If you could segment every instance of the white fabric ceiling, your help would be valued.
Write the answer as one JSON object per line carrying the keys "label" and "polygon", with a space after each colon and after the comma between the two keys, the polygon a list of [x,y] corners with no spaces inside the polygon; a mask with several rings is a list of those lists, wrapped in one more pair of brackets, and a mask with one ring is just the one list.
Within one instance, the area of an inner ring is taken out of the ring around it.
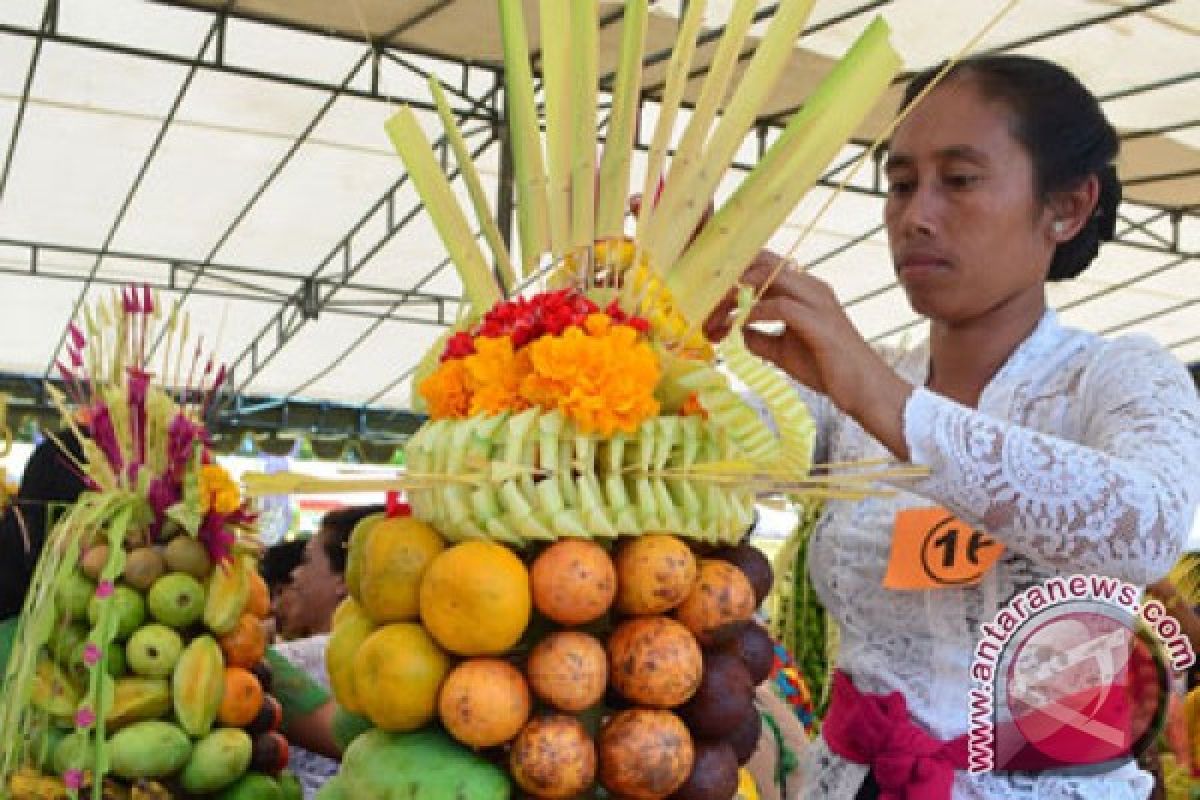
{"label": "white fabric ceiling", "polygon": [[[249,394],[305,397],[355,404],[407,408],[409,387],[402,377],[454,314],[459,285],[430,224],[420,215],[390,236],[392,225],[418,203],[405,183],[376,208],[404,173],[381,128],[400,98],[425,98],[421,77],[391,58],[382,59],[374,82],[363,31],[398,49],[387,52],[437,74],[464,94],[455,101],[462,108],[494,87],[498,36],[491,0],[264,0],[147,2],[78,0],[44,0],[3,0],[0,9],[0,153],[0,193],[0,372],[40,375],[46,371],[74,303],[125,279],[184,288],[202,270],[185,304],[224,359],[238,360],[239,387]],[[1025,0],[981,44],[1051,57],[1075,69],[1104,102],[1114,124],[1132,135],[1121,168],[1130,194],[1146,203],[1127,205],[1122,237],[1081,280],[1052,288],[1067,323],[1110,333],[1138,330],[1153,335],[1189,362],[1200,355],[1200,124],[1200,1]],[[795,252],[835,288],[866,336],[892,339],[921,334],[894,282],[883,236],[868,233],[881,218],[868,167],[852,183],[865,191],[842,193]],[[1001,4],[1000,0],[819,0],[804,47],[776,101],[779,109],[793,106],[828,59],[841,53],[875,12],[888,18],[909,68],[921,68],[952,54]],[[321,299],[318,317],[301,321],[293,303],[281,325],[295,334],[278,348],[279,310],[308,277],[336,281],[350,270],[349,287]],[[772,243],[790,249],[830,190],[816,189]],[[661,3],[648,50],[669,39],[676,2]],[[478,162],[493,186],[499,169],[498,147],[490,145]],[[378,317],[412,288],[429,296]],[[887,118],[882,107],[863,133],[872,135]],[[729,0],[710,0],[715,26]],[[434,55],[474,59],[467,69]],[[229,16],[218,28],[211,7],[223,7]],[[617,23],[604,36],[611,47],[620,29]],[[754,141],[746,142],[745,162],[755,159]],[[648,104],[642,125],[653,125],[653,104]],[[471,134],[471,144],[483,145],[487,131]],[[257,360],[245,351],[257,339]]]}

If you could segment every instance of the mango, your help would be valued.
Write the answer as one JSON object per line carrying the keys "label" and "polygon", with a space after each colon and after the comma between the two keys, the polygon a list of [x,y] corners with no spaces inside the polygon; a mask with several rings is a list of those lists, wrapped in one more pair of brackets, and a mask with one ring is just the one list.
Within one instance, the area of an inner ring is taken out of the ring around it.
{"label": "mango", "polygon": [[180,777],[180,782],[185,791],[195,793],[215,792],[231,785],[245,773],[249,766],[252,753],[252,740],[244,730],[232,728],[218,728],[197,742]]}
{"label": "mango", "polygon": [[246,556],[241,556],[216,566],[209,577],[203,614],[203,623],[216,634],[226,634],[234,629],[247,603],[250,587],[248,570],[255,568],[253,560]]}
{"label": "mango", "polygon": [[201,635],[188,644],[179,658],[172,675],[172,695],[176,717],[184,731],[195,738],[205,736],[211,729],[216,718],[223,692],[224,676],[224,659],[216,640],[207,635]]}
{"label": "mango", "polygon": [[113,734],[107,742],[112,771],[120,777],[131,780],[138,778],[163,778],[171,775],[189,763],[193,748],[188,735],[175,724],[159,720],[151,720],[134,723]]}

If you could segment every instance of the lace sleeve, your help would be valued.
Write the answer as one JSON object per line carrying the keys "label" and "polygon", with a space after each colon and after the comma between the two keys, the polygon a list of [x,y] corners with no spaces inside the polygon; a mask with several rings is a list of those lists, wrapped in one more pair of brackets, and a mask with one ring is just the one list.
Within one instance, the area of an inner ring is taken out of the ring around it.
{"label": "lace sleeve", "polygon": [[923,389],[915,390],[905,409],[905,434],[912,460],[932,468],[933,472],[913,489],[990,532],[1009,547],[1031,559],[1061,571],[1096,571],[1138,584],[1150,583],[1167,571],[1178,557],[1192,522],[1200,480],[1200,409],[1194,384],[1182,366],[1149,339],[1130,337],[1112,342],[1082,375],[1077,396],[1068,399],[1066,415],[1078,415],[1079,443],[1018,426],[972,410]]}

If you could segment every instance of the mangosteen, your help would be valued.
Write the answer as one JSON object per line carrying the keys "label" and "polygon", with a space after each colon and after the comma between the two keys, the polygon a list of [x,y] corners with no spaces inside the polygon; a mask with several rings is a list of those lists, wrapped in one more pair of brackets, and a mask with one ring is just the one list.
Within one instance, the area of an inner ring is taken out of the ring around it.
{"label": "mangosteen", "polygon": [[679,708],[678,712],[691,732],[700,738],[718,739],[726,736],[744,722],[746,716],[754,714],[753,698],[754,686],[747,668],[736,655],[722,650],[711,650],[704,653],[703,674],[700,684],[692,698]]}
{"label": "mangosteen", "polygon": [[749,714],[741,725],[729,734],[725,739],[733,748],[739,765],[745,765],[753,755],[757,748],[762,732],[762,718],[755,708],[753,713]]}
{"label": "mangosteen", "polygon": [[736,793],[738,786],[738,761],[732,745],[725,741],[709,741],[699,740],[694,743],[694,757],[692,770],[683,786],[670,796],[671,800],[730,800]]}
{"label": "mangosteen", "polygon": [[753,624],[743,628],[733,639],[723,645],[721,649],[736,655],[746,667],[752,682],[756,686],[764,681],[769,675],[775,658],[774,642],[763,626],[757,624]]}

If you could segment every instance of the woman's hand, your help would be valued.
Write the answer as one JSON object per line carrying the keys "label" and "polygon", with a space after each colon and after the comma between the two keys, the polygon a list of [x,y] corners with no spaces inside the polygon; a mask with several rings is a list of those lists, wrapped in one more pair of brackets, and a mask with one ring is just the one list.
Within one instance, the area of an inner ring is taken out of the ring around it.
{"label": "woman's hand", "polygon": [[[801,383],[826,395],[840,410],[854,418],[900,458],[908,457],[903,435],[903,407],[913,389],[868,344],[849,319],[830,287],[820,280],[787,267],[777,255],[763,250],[743,275],[742,282],[763,294],[749,316],[749,322],[780,322],[784,330],[775,335],[747,329],[743,333],[748,348],[758,356],[773,363]],[[729,331],[729,313],[736,302],[731,295],[718,307],[704,328],[711,340],[721,340]]]}

